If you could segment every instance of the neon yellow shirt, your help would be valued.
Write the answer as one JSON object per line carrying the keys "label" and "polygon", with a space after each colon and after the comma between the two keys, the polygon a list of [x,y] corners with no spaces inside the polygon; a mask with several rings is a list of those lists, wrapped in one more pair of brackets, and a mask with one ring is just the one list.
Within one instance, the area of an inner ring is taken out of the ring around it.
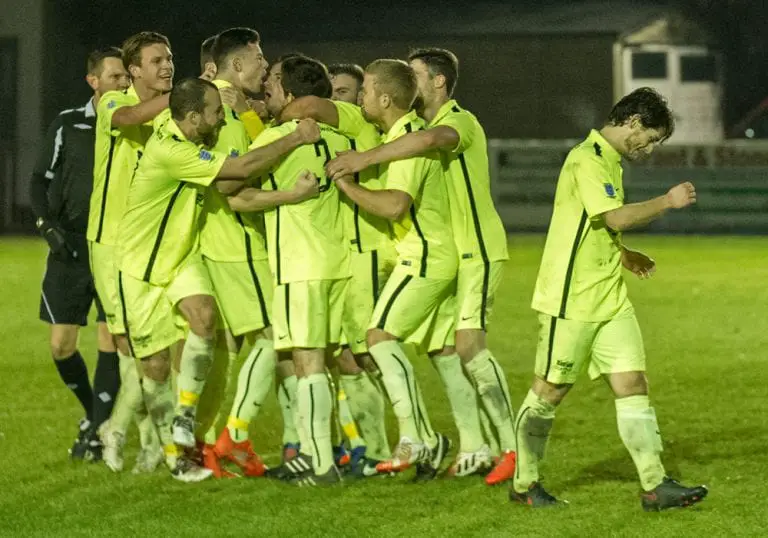
{"label": "neon yellow shirt", "polygon": [[90,201],[89,220],[87,235],[88,240],[107,245],[115,245],[117,238],[119,225],[125,211],[125,203],[128,189],[145,145],[152,133],[152,121],[146,124],[112,128],[112,115],[122,107],[136,105],[141,102],[133,86],[124,91],[111,91],[104,94],[98,103],[95,142],[93,190]]}
{"label": "neon yellow shirt", "polygon": [[596,322],[609,320],[631,306],[627,296],[627,288],[621,272],[621,236],[607,228],[601,214],[623,206],[624,196],[620,155],[597,131],[593,130],[585,140],[570,151],[562,168],[558,181],[553,212],[534,293],[532,308],[551,316],[582,321]]}
{"label": "neon yellow shirt", "polygon": [[[294,150],[279,163],[268,176],[263,185],[266,190],[291,190],[295,184],[296,178],[305,170],[310,170],[319,178],[321,191],[319,196],[297,204],[284,205],[265,212],[268,250],[270,265],[277,284],[304,281],[346,278],[350,276],[349,251],[345,238],[338,191],[333,181],[326,177],[324,167],[338,152],[351,149],[349,139],[327,125],[320,124],[321,140],[313,145],[304,145]],[[297,122],[288,122],[282,125],[265,130],[250,147],[252,148],[264,146],[296,130]]]}
{"label": "neon yellow shirt", "polygon": [[127,209],[120,224],[117,249],[117,264],[120,270],[134,277],[156,285],[167,285],[189,256],[199,251],[199,220],[205,191],[215,179],[228,155],[207,150],[187,139],[173,120],[169,118],[166,123],[159,126],[147,144],[128,194]]}
{"label": "neon yellow shirt", "polygon": [[[355,204],[347,197],[342,195],[342,212],[345,230],[349,245],[352,250],[358,252],[369,252],[383,247],[391,243],[390,228],[386,219],[370,214]],[[380,145],[382,136],[376,127],[365,120],[360,107],[344,102],[334,101],[339,117],[339,131],[351,138],[352,149],[359,151],[365,151]],[[355,181],[369,190],[379,190],[383,188],[379,175],[379,166],[372,166],[355,175]]]}
{"label": "neon yellow shirt", "polygon": [[[458,264],[458,256],[451,228],[451,208],[439,153],[434,153],[391,162],[386,167],[385,189],[407,192],[413,201],[409,212],[400,220],[392,224],[399,265],[408,268],[409,273],[418,276],[439,279],[453,279],[456,275]],[[397,120],[384,139],[384,143],[392,141],[410,132],[423,129],[424,123],[413,110]]]}
{"label": "neon yellow shirt", "polygon": [[[264,235],[263,214],[254,212],[240,213],[233,211],[229,206],[225,196],[215,188],[210,188],[206,194],[205,198],[201,236],[201,251],[204,256],[215,261],[230,262],[267,259],[267,254]],[[225,123],[220,132],[218,140],[213,149],[217,152],[234,157],[246,153],[250,144],[250,139],[245,126],[231,108],[224,105]],[[230,87],[231,83],[217,79],[212,82],[218,87]]]}
{"label": "neon yellow shirt", "polygon": [[459,144],[450,151],[441,152],[447,172],[449,200],[450,198],[453,231],[459,255],[463,259],[481,259],[485,261],[496,261],[508,259],[506,232],[494,205],[491,193],[487,141],[484,130],[473,114],[459,107],[455,100],[448,100],[427,127],[447,126],[454,129],[459,135]]}

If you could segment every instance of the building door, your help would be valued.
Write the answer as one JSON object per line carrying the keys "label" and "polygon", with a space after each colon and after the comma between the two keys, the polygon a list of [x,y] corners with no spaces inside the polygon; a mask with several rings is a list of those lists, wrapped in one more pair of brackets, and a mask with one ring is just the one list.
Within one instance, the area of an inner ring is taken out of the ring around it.
{"label": "building door", "polygon": [[15,212],[16,179],[17,117],[17,76],[18,54],[18,38],[1,37],[0,42],[0,232],[8,230],[13,221]]}

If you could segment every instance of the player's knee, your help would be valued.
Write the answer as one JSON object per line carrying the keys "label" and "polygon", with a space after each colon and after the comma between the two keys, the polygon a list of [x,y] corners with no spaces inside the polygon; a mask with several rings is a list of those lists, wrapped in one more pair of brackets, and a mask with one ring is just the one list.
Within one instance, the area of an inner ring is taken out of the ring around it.
{"label": "player's knee", "polygon": [[128,357],[132,356],[130,345],[128,339],[126,335],[116,335],[114,338],[118,351],[124,356]]}
{"label": "player's knee", "polygon": [[622,398],[639,395],[644,395],[648,394],[648,386],[645,372],[636,371],[624,372],[609,374],[608,379],[611,388],[617,398]]}
{"label": "player's knee", "polygon": [[537,396],[553,405],[559,405],[572,387],[572,384],[553,384],[539,377],[536,377],[532,389]]}
{"label": "player's knee", "polygon": [[161,353],[141,360],[142,371],[143,375],[157,382],[164,383],[168,378],[170,374],[170,361],[167,353]]}
{"label": "player's knee", "polygon": [[357,375],[363,372],[363,370],[358,364],[354,356],[348,348],[345,348],[337,358],[336,361],[341,375]]}
{"label": "player's knee", "polygon": [[54,359],[59,360],[65,359],[72,356],[77,349],[77,330],[72,331],[53,331],[51,335],[50,346],[52,355]]}
{"label": "player's knee", "polygon": [[116,352],[116,346],[115,338],[108,330],[107,324],[103,322],[99,322],[97,324],[97,328],[98,350],[106,352]]}
{"label": "player's knee", "polygon": [[461,330],[456,332],[456,351],[459,355],[463,363],[469,362],[485,348],[485,333],[480,330]]}
{"label": "player's knee", "polygon": [[206,303],[199,306],[189,320],[190,326],[190,330],[200,337],[207,338],[214,338],[216,330],[218,314],[215,305],[211,302],[210,304]]}
{"label": "player's knee", "polygon": [[377,344],[382,342],[396,340],[396,337],[380,329],[369,329],[367,333],[367,344],[369,348],[374,346]]}

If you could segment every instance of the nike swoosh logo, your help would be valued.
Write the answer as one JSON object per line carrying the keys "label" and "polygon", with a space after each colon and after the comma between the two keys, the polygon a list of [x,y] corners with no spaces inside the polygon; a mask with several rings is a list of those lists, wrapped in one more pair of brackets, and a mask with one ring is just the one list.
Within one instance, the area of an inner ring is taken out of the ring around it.
{"label": "nike swoosh logo", "polygon": [[358,344],[362,344],[365,343],[365,340],[356,340],[357,345]]}
{"label": "nike swoosh logo", "polygon": [[281,340],[285,339],[289,336],[287,335],[281,335],[277,337],[279,338],[277,339]]}
{"label": "nike swoosh logo", "polygon": [[462,317],[461,320],[464,321],[471,319],[472,316],[468,316],[470,317]]}

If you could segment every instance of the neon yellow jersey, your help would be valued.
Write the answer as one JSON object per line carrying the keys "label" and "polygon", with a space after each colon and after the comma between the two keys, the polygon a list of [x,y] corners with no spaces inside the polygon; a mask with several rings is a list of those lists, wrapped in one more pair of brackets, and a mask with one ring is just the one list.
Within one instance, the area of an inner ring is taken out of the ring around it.
{"label": "neon yellow jersey", "polygon": [[585,140],[570,151],[562,168],[558,181],[553,211],[534,294],[532,305],[534,309],[551,316],[582,321],[595,322],[610,320],[618,314],[631,307],[621,269],[621,235],[607,228],[601,214],[623,206],[624,196],[620,155],[597,131],[593,130]]}
{"label": "neon yellow jersey", "polygon": [[165,124],[160,125],[148,142],[128,194],[127,209],[120,224],[117,249],[117,264],[120,270],[134,277],[156,285],[165,285],[172,280],[178,268],[199,249],[199,220],[205,191],[215,179],[227,158],[226,154],[210,151],[186,139],[174,120],[169,118]]}
{"label": "neon yellow jersey", "polygon": [[125,202],[130,184],[145,145],[153,130],[151,121],[146,124],[112,128],[112,115],[122,107],[136,105],[141,102],[133,86],[124,91],[111,91],[104,94],[98,103],[95,142],[93,187],[90,203],[87,236],[88,240],[107,245],[115,245],[118,233],[118,228],[125,210]]}
{"label": "neon yellow jersey", "polygon": [[473,114],[459,107],[455,100],[449,100],[440,109],[428,127],[446,126],[454,129],[459,135],[459,144],[450,151],[441,152],[447,172],[448,190],[451,206],[453,231],[459,255],[463,259],[480,259],[487,262],[508,259],[506,231],[496,210],[491,194],[487,142],[484,130]]}
{"label": "neon yellow jersey", "polygon": [[[346,236],[351,250],[358,252],[369,252],[391,244],[390,227],[387,220],[371,214],[360,208],[347,197],[342,195],[342,212]],[[334,101],[339,117],[339,131],[350,137],[352,149],[359,151],[365,151],[380,145],[382,136],[377,127],[365,120],[360,107],[344,102]],[[355,175],[355,181],[369,190],[379,190],[383,188],[379,175],[379,166],[375,165],[366,169]]]}
{"label": "neon yellow jersey", "polygon": [[[350,276],[349,259],[349,249],[345,240],[338,190],[333,182],[325,176],[324,165],[339,152],[350,149],[350,140],[328,125],[320,124],[321,139],[313,145],[304,145],[294,150],[275,167],[264,182],[263,188],[267,190],[290,190],[294,187],[296,179],[304,170],[311,170],[320,180],[320,195],[298,204],[287,204],[265,212],[268,251],[271,270],[278,285],[290,282],[346,278]],[[283,125],[266,129],[256,140],[250,148],[265,146],[295,130],[298,122],[288,122]]]}
{"label": "neon yellow jersey", "polygon": [[[413,201],[408,214],[392,225],[398,257],[398,264],[407,268],[408,272],[416,276],[439,279],[451,279],[455,277],[458,266],[458,256],[450,224],[451,210],[440,156],[436,151],[425,155],[391,162],[386,167],[385,189],[407,192]],[[408,133],[424,128],[424,123],[413,110],[397,120],[384,139],[384,143],[390,142]]]}
{"label": "neon yellow jersey", "polygon": [[[201,232],[201,251],[204,256],[215,261],[229,262],[267,259],[267,254],[264,236],[264,225],[263,214],[254,212],[240,213],[233,211],[229,206],[225,196],[216,189],[211,187],[206,194],[204,203],[203,222]],[[245,125],[231,109],[225,105],[224,110],[226,123],[221,129],[217,143],[213,149],[217,152],[232,156],[238,156],[247,152],[250,141]],[[219,88],[231,87],[231,83],[217,79],[212,82]]]}

